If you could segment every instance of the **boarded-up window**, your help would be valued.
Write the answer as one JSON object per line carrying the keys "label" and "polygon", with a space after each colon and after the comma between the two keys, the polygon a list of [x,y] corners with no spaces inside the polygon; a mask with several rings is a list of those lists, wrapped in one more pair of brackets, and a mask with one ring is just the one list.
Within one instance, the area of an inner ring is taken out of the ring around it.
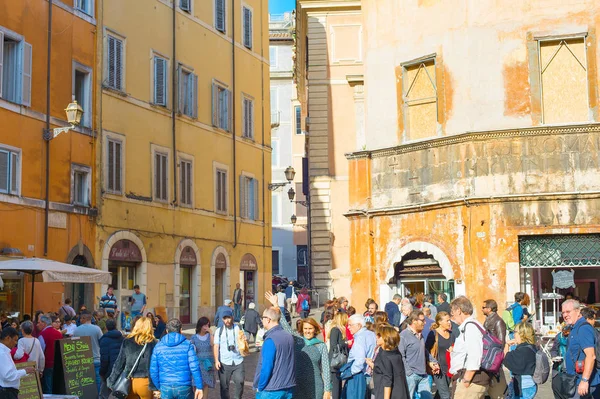
{"label": "boarded-up window", "polygon": [[589,117],[588,86],[587,81],[587,66],[585,50],[585,41],[582,37],[569,39],[550,41],[540,41],[540,62],[543,123],[547,124],[588,121]]}
{"label": "boarded-up window", "polygon": [[403,73],[403,92],[404,112],[406,135],[406,140],[412,140],[431,137],[435,136],[437,132],[437,89],[436,84],[435,61],[432,59],[404,66]]}

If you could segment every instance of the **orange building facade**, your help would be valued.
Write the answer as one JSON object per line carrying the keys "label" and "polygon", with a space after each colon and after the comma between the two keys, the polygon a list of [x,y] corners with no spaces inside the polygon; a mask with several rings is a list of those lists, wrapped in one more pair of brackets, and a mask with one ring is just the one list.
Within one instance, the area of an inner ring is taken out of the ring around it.
{"label": "orange building facade", "polygon": [[[77,3],[82,8],[74,8],[73,0],[49,1],[42,0],[24,1],[0,0],[0,247],[6,255],[16,251],[21,256],[46,258],[74,264],[94,267],[95,201],[92,186],[94,167],[94,92],[96,45],[96,24],[92,1]],[[36,284],[32,307],[46,311],[57,310],[65,296],[73,298],[74,306],[93,303],[93,285],[83,285],[56,283]],[[31,279],[16,272],[7,272],[3,274],[4,289],[0,291],[0,310],[11,313],[22,312],[29,313],[31,306]],[[82,123],[76,129],[48,141],[44,139],[44,130],[68,125],[64,110],[74,98],[84,109]],[[52,40],[48,41],[49,29]]]}

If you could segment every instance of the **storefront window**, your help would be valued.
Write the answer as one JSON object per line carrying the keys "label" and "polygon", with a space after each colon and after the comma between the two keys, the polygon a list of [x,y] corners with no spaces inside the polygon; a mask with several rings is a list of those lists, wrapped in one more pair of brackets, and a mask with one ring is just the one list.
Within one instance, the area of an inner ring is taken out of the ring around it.
{"label": "storefront window", "polygon": [[0,293],[0,311],[11,315],[19,312],[22,306],[23,278],[15,272],[6,272],[1,276],[4,282],[4,286]]}

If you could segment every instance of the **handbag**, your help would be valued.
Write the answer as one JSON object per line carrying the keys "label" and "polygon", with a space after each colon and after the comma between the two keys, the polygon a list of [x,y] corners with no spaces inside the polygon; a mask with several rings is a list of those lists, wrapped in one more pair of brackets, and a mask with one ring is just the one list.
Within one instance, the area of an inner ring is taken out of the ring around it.
{"label": "handbag", "polygon": [[338,371],[343,365],[347,363],[348,357],[348,353],[347,349],[345,345],[340,345],[339,343],[333,348],[332,357],[330,363],[330,367],[332,372]]}
{"label": "handbag", "polygon": [[575,375],[568,374],[564,372],[559,372],[552,380],[552,389],[554,393],[556,398],[561,398],[568,399],[573,398],[576,392],[577,386],[577,376]]}
{"label": "handbag", "polygon": [[145,351],[147,344],[145,344],[142,350],[138,356],[130,372],[127,374],[123,371],[114,385],[113,394],[116,398],[123,399],[128,396],[131,389],[131,376],[136,369],[138,364],[141,357]]}
{"label": "handbag", "polygon": [[21,359],[15,359],[14,357],[18,349],[17,347],[13,347],[11,350],[11,359],[12,357],[14,363],[24,363],[29,361],[30,355],[35,345],[35,339],[36,341],[35,337],[34,340],[28,352],[24,353]]}
{"label": "handbag", "polygon": [[351,371],[351,368],[354,362],[354,360],[350,361],[352,362],[347,363],[341,367],[339,371],[340,375],[340,379],[345,380],[349,379],[353,377],[353,375]]}

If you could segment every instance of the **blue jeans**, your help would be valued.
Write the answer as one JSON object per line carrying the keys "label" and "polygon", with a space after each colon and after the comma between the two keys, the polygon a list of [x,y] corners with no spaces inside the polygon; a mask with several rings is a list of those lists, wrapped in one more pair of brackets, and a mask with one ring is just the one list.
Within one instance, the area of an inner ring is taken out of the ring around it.
{"label": "blue jeans", "polygon": [[194,391],[191,386],[180,386],[166,387],[162,386],[160,390],[161,395],[161,399],[194,399]]}
{"label": "blue jeans", "polygon": [[527,388],[521,388],[521,390],[520,395],[515,395],[514,392],[514,386],[512,382],[509,385],[508,393],[508,397],[512,399],[532,399],[536,396],[537,390],[537,385]]}
{"label": "blue jeans", "polygon": [[409,398],[414,398],[418,396],[421,399],[433,399],[429,382],[429,376],[425,374],[421,375],[415,374],[414,373],[406,377],[409,393]]}
{"label": "blue jeans", "polygon": [[235,322],[239,322],[241,319],[241,304],[239,304],[235,303],[234,306],[233,316]]}
{"label": "blue jeans", "polygon": [[263,391],[257,392],[256,397],[256,399],[292,399],[293,391],[293,387],[288,389],[273,391]]}
{"label": "blue jeans", "polygon": [[44,394],[52,394],[53,384],[53,368],[45,368],[43,372],[42,381],[42,389]]}
{"label": "blue jeans", "polygon": [[142,314],[141,310],[135,310],[137,311],[132,310],[131,312],[131,316],[132,320],[137,316]]}
{"label": "blue jeans", "polygon": [[98,392],[101,392],[101,387],[102,381],[100,375],[100,363],[98,362],[99,363],[94,362],[94,365],[96,377],[96,381]]}

